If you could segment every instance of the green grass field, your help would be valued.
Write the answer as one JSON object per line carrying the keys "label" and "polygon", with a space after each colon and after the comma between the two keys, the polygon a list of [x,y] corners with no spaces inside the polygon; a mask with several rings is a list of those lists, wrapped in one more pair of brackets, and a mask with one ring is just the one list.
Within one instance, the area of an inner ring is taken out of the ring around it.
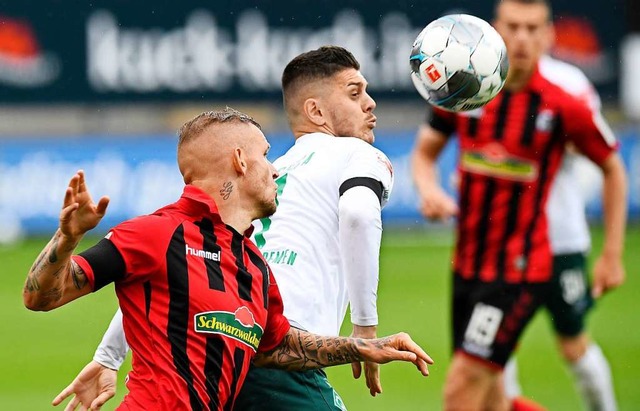
{"label": "green grass field", "polygon": [[[370,397],[363,380],[353,380],[349,365],[329,370],[330,378],[351,411],[366,410],[441,410],[441,391],[450,353],[448,323],[450,237],[415,229],[406,231],[387,231],[384,236],[381,266],[382,271],[379,291],[380,335],[406,330],[425,348],[436,361],[428,378],[422,378],[411,364],[390,364],[382,367],[383,394],[375,398]],[[27,269],[47,239],[32,239],[18,246],[0,248],[0,259],[3,269],[0,284],[0,310],[6,314],[0,342],[0,410],[51,410],[50,401],[77,373],[90,359],[117,305],[112,286],[51,313],[35,313],[27,311],[22,305],[21,290]],[[627,282],[624,287],[601,301],[590,319],[590,330],[610,359],[621,411],[640,410],[640,321],[638,317],[638,291],[640,284],[640,226],[628,228],[625,258],[627,273]],[[572,385],[570,376],[557,354],[545,315],[539,315],[526,333],[518,355],[521,379],[526,394],[544,404],[551,410],[581,410],[581,405]],[[117,397],[102,409],[113,410],[126,392],[123,382],[125,373],[120,372]],[[594,230],[594,250],[600,250],[602,238],[600,231]]]}

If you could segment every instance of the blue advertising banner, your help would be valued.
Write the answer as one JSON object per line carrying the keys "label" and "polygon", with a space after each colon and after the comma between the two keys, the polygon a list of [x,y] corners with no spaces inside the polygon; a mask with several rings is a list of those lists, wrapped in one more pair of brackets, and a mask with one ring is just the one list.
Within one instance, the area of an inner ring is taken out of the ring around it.
{"label": "blue advertising banner", "polygon": [[[95,199],[105,194],[112,198],[107,214],[98,229],[104,231],[114,224],[137,215],[149,213],[179,197],[183,184],[175,160],[175,137],[168,134],[144,137],[83,136],[75,138],[63,137],[49,137],[38,140],[0,139],[0,242],[20,233],[33,234],[50,234],[55,230],[65,188],[71,175],[79,169],[83,169],[87,176],[89,187]],[[417,210],[417,198],[410,172],[410,154],[415,135],[413,130],[404,132],[377,132],[376,146],[387,154],[394,166],[395,183],[390,201],[383,211],[383,218],[386,224],[420,224],[424,221]],[[629,210],[631,217],[640,218],[640,139],[632,132],[621,133],[621,152],[628,170],[630,187]],[[456,144],[453,142],[446,147],[439,162],[440,174],[445,189],[455,196],[455,178]],[[272,134],[267,136],[272,145],[269,156],[274,159],[285,152],[294,142],[290,134]],[[591,216],[597,217],[602,213],[597,190],[591,190],[588,210]],[[597,187],[591,180],[584,186]]]}

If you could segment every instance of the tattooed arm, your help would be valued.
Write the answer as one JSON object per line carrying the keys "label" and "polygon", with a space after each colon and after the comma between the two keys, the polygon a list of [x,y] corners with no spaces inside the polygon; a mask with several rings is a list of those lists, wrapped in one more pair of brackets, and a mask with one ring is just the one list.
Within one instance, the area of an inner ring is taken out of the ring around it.
{"label": "tattooed arm", "polygon": [[401,333],[386,337],[374,339],[367,339],[343,337],[326,337],[299,330],[291,327],[282,343],[271,351],[257,354],[254,360],[255,366],[277,368],[289,371],[315,369],[330,366],[351,363],[357,361],[369,361],[383,364],[394,360],[406,361],[414,363],[424,376],[428,376],[427,364],[433,364],[433,360],[405,333]]}
{"label": "tattooed arm", "polygon": [[24,303],[27,308],[37,311],[47,311],[60,306],[91,291],[85,273],[76,263],[71,260],[71,256],[77,244],[64,237],[60,230],[57,230],[50,242],[44,248],[29,271],[23,292]]}
{"label": "tattooed arm", "polygon": [[86,186],[83,172],[79,171],[72,178],[66,190],[63,206],[60,216],[60,226],[49,243],[44,248],[29,271],[23,291],[23,300],[26,307],[32,310],[47,311],[58,307],[91,291],[85,272],[71,259],[73,252],[86,232],[94,228],[105,214],[109,199],[103,196],[95,205]]}

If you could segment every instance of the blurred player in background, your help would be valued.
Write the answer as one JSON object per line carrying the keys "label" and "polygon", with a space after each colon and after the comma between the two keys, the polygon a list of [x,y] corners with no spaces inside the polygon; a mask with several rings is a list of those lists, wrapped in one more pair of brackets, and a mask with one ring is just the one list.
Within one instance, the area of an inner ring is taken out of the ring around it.
{"label": "blurred player in background", "polygon": [[[495,27],[505,40],[511,65],[504,90],[484,108],[464,113],[455,113],[434,109],[431,119],[420,129],[413,155],[413,175],[421,200],[421,209],[425,217],[439,219],[458,215],[458,229],[453,267],[454,275],[452,310],[454,356],[447,375],[444,392],[445,410],[516,410],[539,409],[538,405],[519,399],[508,400],[502,382],[503,368],[516,346],[522,332],[546,297],[552,276],[552,257],[545,210],[549,189],[561,162],[566,143],[571,142],[602,169],[604,177],[603,201],[604,207],[605,245],[594,272],[594,290],[602,293],[623,283],[624,273],[621,261],[626,217],[626,184],[623,165],[615,150],[615,140],[599,115],[595,116],[588,106],[548,80],[538,68],[538,60],[546,50],[551,38],[551,8],[546,0],[503,0],[496,4]],[[440,188],[436,174],[436,160],[453,132],[460,137],[460,206]]]}
{"label": "blurred player in background", "polygon": [[[178,164],[185,183],[183,194],[177,202],[164,207],[151,214],[128,220],[116,226],[97,244],[78,255],[72,254],[85,233],[95,227],[105,214],[109,199],[103,196],[97,204],[93,202],[81,170],[73,176],[65,193],[59,228],[29,270],[23,294],[24,304],[32,310],[52,310],[114,282],[122,312],[124,328],[133,352],[133,367],[127,382],[130,391],[119,408],[123,410],[231,410],[250,367],[270,367],[293,371],[312,370],[327,366],[363,361],[383,363],[395,360],[412,361],[425,376],[430,357],[405,334],[370,340],[342,337],[325,337],[292,327],[284,316],[280,292],[269,267],[249,238],[253,220],[270,216],[275,212],[278,173],[266,157],[270,146],[255,120],[229,108],[221,111],[205,112],[186,123],[181,129],[178,147]],[[73,409],[78,403],[75,397],[67,408]]]}
{"label": "blurred player in background", "polygon": [[[593,297],[599,297],[603,290],[590,288],[586,264],[586,258],[591,246],[589,229],[585,212],[586,197],[579,173],[584,171],[585,165],[574,147],[570,145],[565,152],[562,163],[552,186],[547,206],[550,240],[553,253],[553,276],[551,280],[549,294],[544,304],[550,313],[560,352],[570,368],[579,391],[589,410],[613,411],[617,409],[609,364],[598,345],[590,339],[585,329],[585,318],[588,311],[593,305]],[[540,58],[539,70],[545,78],[586,103],[592,110],[595,116],[599,115],[601,104],[597,93],[583,72],[576,67],[548,56]],[[512,398],[521,395],[515,359],[513,356],[505,368],[504,378],[507,395]],[[608,268],[601,263],[594,268],[601,271]],[[596,273],[597,277],[604,277],[607,273]]]}
{"label": "blurred player in background", "polygon": [[[382,232],[381,210],[388,200],[393,182],[392,167],[387,157],[373,146],[376,118],[373,113],[376,103],[367,93],[367,83],[360,71],[360,65],[350,52],[340,47],[328,46],[299,55],[286,66],[282,78],[285,111],[296,141],[293,147],[273,164],[281,173],[276,182],[278,186],[278,207],[274,216],[256,221],[253,239],[273,269],[283,297],[285,314],[294,328],[338,334],[349,303],[353,328],[352,337],[375,338],[377,325],[377,293],[380,245]],[[237,410],[341,410],[346,407],[321,370],[290,372],[252,368],[236,403]],[[119,321],[114,319],[93,360],[61,395],[82,394],[83,387],[102,385],[97,380],[105,374],[113,381],[113,372],[123,361],[126,350]],[[382,392],[378,364],[365,363],[365,380],[372,396]],[[360,363],[353,363],[354,376],[358,378],[362,372]],[[93,401],[90,394],[85,401]]]}

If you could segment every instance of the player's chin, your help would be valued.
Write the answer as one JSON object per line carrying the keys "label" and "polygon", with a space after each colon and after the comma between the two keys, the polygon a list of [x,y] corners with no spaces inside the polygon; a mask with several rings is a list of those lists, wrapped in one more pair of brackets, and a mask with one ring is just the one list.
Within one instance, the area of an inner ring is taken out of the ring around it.
{"label": "player's chin", "polygon": [[373,129],[374,128],[368,128],[363,134],[363,140],[370,144],[373,144],[375,140],[375,135]]}
{"label": "player's chin", "polygon": [[266,216],[270,216],[274,214],[276,212],[277,208],[277,204],[275,198],[274,200],[267,203],[265,209]]}
{"label": "player's chin", "polygon": [[253,218],[254,219],[259,219],[268,217],[272,216],[275,212],[277,208],[276,202],[274,197],[273,199],[262,201],[259,205]]}

